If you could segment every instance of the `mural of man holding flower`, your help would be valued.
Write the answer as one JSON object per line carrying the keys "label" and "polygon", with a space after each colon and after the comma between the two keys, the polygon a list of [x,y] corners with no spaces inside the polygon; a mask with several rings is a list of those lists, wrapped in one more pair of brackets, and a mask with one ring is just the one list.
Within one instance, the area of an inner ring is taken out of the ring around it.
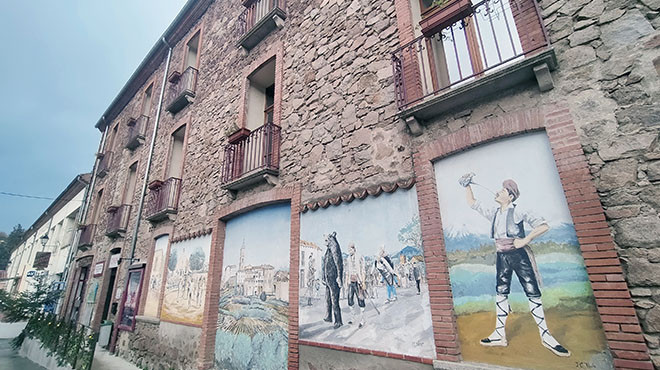
{"label": "mural of man holding flower", "polygon": [[[539,285],[540,277],[532,251],[528,244],[549,230],[547,222],[543,219],[517,209],[514,203],[520,195],[517,183],[510,179],[504,181],[500,190],[495,193],[495,200],[500,207],[492,209],[483,208],[481,203],[475,199],[471,186],[475,173],[467,173],[459,179],[459,184],[466,188],[466,198],[469,206],[491,222],[490,237],[495,240],[496,252],[496,320],[495,329],[488,337],[481,339],[480,343],[485,346],[507,346],[505,326],[510,310],[508,298],[514,271],[528,299],[530,311],[535,321],[539,331],[542,344],[556,355],[563,357],[570,356],[570,352],[559,343],[549,332],[546,321],[541,299],[541,293]],[[531,231],[526,234],[525,223],[532,227]]]}

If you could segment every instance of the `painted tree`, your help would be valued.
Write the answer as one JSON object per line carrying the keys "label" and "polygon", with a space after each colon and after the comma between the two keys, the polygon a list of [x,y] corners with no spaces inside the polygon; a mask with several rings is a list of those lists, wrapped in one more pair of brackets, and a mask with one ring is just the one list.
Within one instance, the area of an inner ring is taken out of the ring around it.
{"label": "painted tree", "polygon": [[176,267],[177,263],[177,251],[175,250],[171,252],[168,262],[168,270],[170,271],[174,271]]}
{"label": "painted tree", "polygon": [[202,249],[198,249],[190,255],[189,264],[190,262],[190,269],[193,271],[198,271],[202,270],[204,266],[205,254],[203,250]]}
{"label": "painted tree", "polygon": [[419,216],[414,216],[405,226],[401,228],[398,234],[398,240],[405,246],[411,246],[423,251],[422,237],[421,233],[420,222]]}

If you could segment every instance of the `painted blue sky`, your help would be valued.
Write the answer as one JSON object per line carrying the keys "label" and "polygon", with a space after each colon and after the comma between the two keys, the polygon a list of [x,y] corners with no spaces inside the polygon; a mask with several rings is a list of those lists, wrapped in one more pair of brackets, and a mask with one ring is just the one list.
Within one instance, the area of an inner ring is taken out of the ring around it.
{"label": "painted blue sky", "polygon": [[350,203],[343,203],[339,205],[304,213],[301,217],[301,239],[313,242],[325,250],[325,242],[324,235],[337,231],[336,235],[343,252],[348,253],[348,243],[354,242],[358,252],[364,256],[377,254],[381,245],[385,244],[387,253],[395,253],[406,247],[398,241],[398,234],[401,228],[410,222],[414,216],[418,216],[418,212],[416,191],[414,187],[409,190],[399,189],[393,193],[384,193],[377,197],[368,197],[363,200],[356,199]]}
{"label": "painted blue sky", "polygon": [[[491,223],[469,207],[466,200],[466,190],[457,182],[463,174],[471,172],[476,174],[474,181],[494,191],[500,190],[504,179],[513,179],[519,186],[520,196],[516,203],[518,207],[545,219],[551,227],[564,223],[573,223],[570,215],[547,136],[542,132],[514,137],[480,146],[474,149],[453,155],[434,164],[444,232],[468,232],[478,234],[487,234]],[[473,185],[474,196],[486,206],[496,207],[494,196],[482,187]]]}
{"label": "painted blue sky", "polygon": [[[184,5],[185,0],[123,0],[101,1],[78,0],[58,1],[35,0],[6,2],[0,12],[0,43],[3,47],[0,69],[4,72],[0,80],[0,99],[3,111],[0,117],[0,191],[43,196],[53,198],[61,193],[77,174],[91,171],[100,136],[94,125],[153,45]],[[20,223],[27,229],[52,201],[9,197],[0,194],[0,231],[10,232],[14,224]]]}
{"label": "painted blue sky", "polygon": [[223,265],[238,265],[241,246],[245,243],[246,250],[245,255],[246,264],[254,265],[267,264],[273,265],[276,269],[289,270],[290,228],[290,205],[287,203],[268,206],[254,210],[229,220],[226,224]]}

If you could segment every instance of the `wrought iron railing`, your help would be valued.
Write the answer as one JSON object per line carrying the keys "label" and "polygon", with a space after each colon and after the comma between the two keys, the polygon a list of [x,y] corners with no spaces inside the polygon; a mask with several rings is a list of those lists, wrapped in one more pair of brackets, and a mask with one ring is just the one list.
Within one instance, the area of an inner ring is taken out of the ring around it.
{"label": "wrought iron railing", "polygon": [[471,15],[448,26],[432,35],[419,37],[396,50],[392,55],[396,99],[399,109],[405,109],[418,102],[481,77],[526,56],[549,46],[549,41],[535,0],[483,0],[473,5]]}
{"label": "wrought iron railing", "polygon": [[102,154],[98,167],[97,174],[100,177],[104,177],[109,171],[110,167],[112,163],[113,153],[112,151],[106,151],[106,152]]}
{"label": "wrought iron railing", "polygon": [[163,182],[151,187],[151,190],[148,195],[145,214],[147,219],[156,219],[165,214],[170,213],[176,213],[178,208],[179,196],[181,183],[181,179],[172,177]]}
{"label": "wrought iron railing", "polygon": [[131,204],[122,204],[124,205],[110,207],[108,210],[108,219],[106,231],[106,235],[111,236],[116,236],[120,234],[118,233],[126,232],[128,225],[130,214],[131,208]]}
{"label": "wrought iron railing", "polygon": [[237,179],[250,172],[261,169],[279,170],[279,156],[281,128],[273,123],[268,123],[250,132],[247,137],[240,141],[226,146],[224,152],[224,159],[222,169],[222,182],[226,183]]}
{"label": "wrought iron railing", "polygon": [[96,225],[92,224],[87,224],[89,225],[84,225],[80,227],[80,235],[78,243],[78,248],[83,248],[91,246],[93,243],[93,241]]}
{"label": "wrought iron railing", "polygon": [[140,145],[142,140],[144,140],[146,133],[150,117],[145,115],[141,115],[137,120],[133,120],[129,126],[127,134],[127,138],[126,147],[127,148],[132,150],[136,148]]}
{"label": "wrought iron railing", "polygon": [[248,32],[262,19],[276,7],[284,12],[286,0],[257,0],[246,6],[246,9],[239,15],[238,22],[238,27],[239,35],[242,36]]}

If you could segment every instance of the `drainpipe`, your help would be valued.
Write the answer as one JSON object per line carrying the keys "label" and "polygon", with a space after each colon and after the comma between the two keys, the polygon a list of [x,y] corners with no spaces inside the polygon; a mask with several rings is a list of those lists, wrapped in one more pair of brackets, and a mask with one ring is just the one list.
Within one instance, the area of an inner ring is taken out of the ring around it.
{"label": "drainpipe", "polygon": [[[128,270],[134,259],[138,235],[146,194],[151,166],[162,108],[163,101],[172,52],[172,47],[163,36],[162,41],[168,49],[165,68],[161,86],[160,93],[151,141],[144,178],[140,195],[140,201],[131,243],[131,252],[128,261],[127,271],[123,294],[125,294],[128,287]],[[115,323],[109,348],[111,353],[114,353],[118,332],[117,323],[119,322],[123,308],[120,309],[115,319]]]}
{"label": "drainpipe", "polygon": [[[62,281],[65,282],[65,287],[68,291],[68,280],[70,269],[74,257],[77,252],[77,245],[81,232],[78,228],[79,225],[83,223],[86,217],[88,208],[92,198],[90,195],[95,185],[97,169],[101,159],[97,155],[93,168],[91,181],[86,187],[83,197],[83,201],[76,218],[73,226],[76,231],[72,238],[67,259],[65,264],[65,268]],[[104,152],[107,137],[108,125],[106,124],[102,135],[99,153]],[[67,314],[68,307],[66,306],[70,296],[66,294],[64,296],[65,300],[64,315]],[[105,122],[105,116],[102,116],[102,120]],[[59,312],[63,312],[60,309]]]}
{"label": "drainpipe", "polygon": [[149,151],[148,157],[140,199],[136,221],[131,244],[131,251],[129,263],[131,265],[134,259],[138,235],[138,233],[142,215],[146,193],[153,155],[162,108],[162,106],[169,68],[172,50],[172,48],[163,36],[162,40],[168,49],[168,53],[166,61],[165,70],[163,77],[158,105],[155,119],[154,128],[152,135],[152,139]]}

